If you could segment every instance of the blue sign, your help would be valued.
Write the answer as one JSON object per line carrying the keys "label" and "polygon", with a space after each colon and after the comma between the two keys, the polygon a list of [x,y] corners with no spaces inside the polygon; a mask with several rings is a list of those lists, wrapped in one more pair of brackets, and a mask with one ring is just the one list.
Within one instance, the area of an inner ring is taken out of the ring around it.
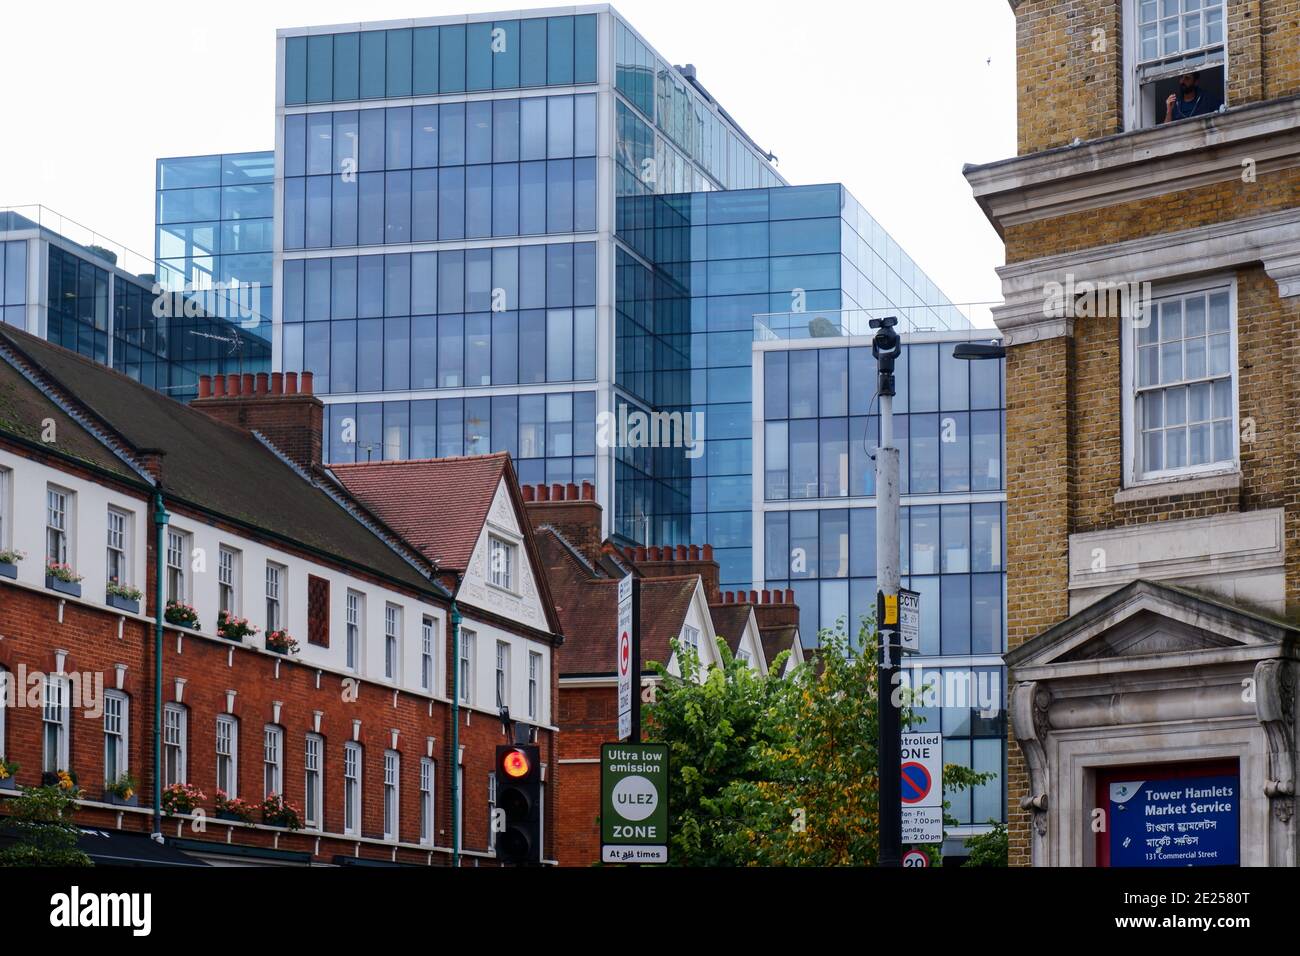
{"label": "blue sign", "polygon": [[901,769],[901,798],[904,804],[917,804],[924,800],[929,794],[932,786],[932,779],[930,773],[924,765],[916,762],[904,763]]}
{"label": "blue sign", "polygon": [[1116,867],[1239,866],[1240,781],[1237,774],[1144,781],[1113,782],[1109,786],[1109,809],[1108,820],[1110,865]]}

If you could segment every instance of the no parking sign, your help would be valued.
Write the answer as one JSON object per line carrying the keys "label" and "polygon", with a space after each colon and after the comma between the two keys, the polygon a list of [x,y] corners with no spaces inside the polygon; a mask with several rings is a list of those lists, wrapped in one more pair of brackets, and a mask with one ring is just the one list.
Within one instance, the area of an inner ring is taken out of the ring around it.
{"label": "no parking sign", "polygon": [[942,762],[943,738],[939,733],[911,733],[902,735],[901,760],[901,790],[903,843],[926,844],[942,842],[943,836],[942,806],[943,800]]}

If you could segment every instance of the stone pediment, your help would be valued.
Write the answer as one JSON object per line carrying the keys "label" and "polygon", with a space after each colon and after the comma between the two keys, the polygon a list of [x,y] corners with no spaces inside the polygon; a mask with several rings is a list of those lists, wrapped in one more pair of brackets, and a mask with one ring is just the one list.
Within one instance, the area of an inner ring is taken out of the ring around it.
{"label": "stone pediment", "polygon": [[1059,661],[1077,661],[1161,654],[1176,654],[1205,649],[1240,646],[1242,642],[1233,638],[1186,625],[1179,621],[1164,618],[1150,611],[1142,611],[1122,623],[1076,647],[1059,657]]}
{"label": "stone pediment", "polygon": [[1005,655],[1008,666],[1019,671],[1063,665],[1133,660],[1140,658],[1171,658],[1180,655],[1267,649],[1275,654],[1280,644],[1294,643],[1300,634],[1293,626],[1179,587],[1138,580],[1090,606]]}

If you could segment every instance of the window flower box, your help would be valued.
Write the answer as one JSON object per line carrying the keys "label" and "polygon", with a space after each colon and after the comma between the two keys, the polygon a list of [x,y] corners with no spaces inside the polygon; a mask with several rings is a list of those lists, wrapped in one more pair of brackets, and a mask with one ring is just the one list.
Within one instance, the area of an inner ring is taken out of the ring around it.
{"label": "window flower box", "polygon": [[218,615],[217,636],[236,643],[241,643],[246,638],[255,635],[259,629],[251,624],[248,620],[234,616],[225,611],[220,611]]}
{"label": "window flower box", "polygon": [[291,830],[298,830],[302,828],[301,818],[298,809],[287,801],[279,794],[270,794],[261,805],[262,820],[265,825],[285,828]]}
{"label": "window flower box", "polygon": [[77,598],[81,597],[82,590],[80,584],[82,577],[76,573],[69,564],[47,561],[45,571],[45,584],[46,588]]}
{"label": "window flower box", "polygon": [[223,790],[217,790],[216,795],[216,811],[218,819],[234,822],[251,823],[255,821],[256,806],[236,797],[229,797]]}
{"label": "window flower box", "polygon": [[161,796],[161,808],[164,814],[168,816],[183,813],[188,814],[198,807],[200,802],[206,798],[202,790],[191,784],[173,784],[164,789]]}
{"label": "window flower box", "polygon": [[138,788],[137,781],[129,774],[123,774],[115,781],[106,783],[105,787],[104,802],[118,806],[138,806]]}
{"label": "window flower box", "polygon": [[197,612],[193,606],[177,601],[168,601],[165,607],[164,614],[165,621],[169,624],[194,630],[199,630],[199,624]]}
{"label": "window flower box", "polygon": [[17,792],[19,788],[16,779],[17,772],[21,769],[21,765],[15,761],[7,761],[0,758],[0,791],[4,791]]}
{"label": "window flower box", "polygon": [[111,607],[134,614],[139,613],[142,594],[140,590],[121,584],[116,581],[110,581],[106,587],[106,603]]}
{"label": "window flower box", "polygon": [[266,648],[275,653],[287,656],[297,653],[299,645],[285,630],[269,631],[266,635]]}
{"label": "window flower box", "polygon": [[15,550],[8,550],[0,549],[0,577],[15,579],[17,578],[17,564],[26,556],[24,552]]}
{"label": "window flower box", "polygon": [[54,772],[46,771],[42,773],[41,787],[55,787],[62,791],[66,791],[75,797],[79,795],[80,791],[78,785],[76,771],[59,770]]}

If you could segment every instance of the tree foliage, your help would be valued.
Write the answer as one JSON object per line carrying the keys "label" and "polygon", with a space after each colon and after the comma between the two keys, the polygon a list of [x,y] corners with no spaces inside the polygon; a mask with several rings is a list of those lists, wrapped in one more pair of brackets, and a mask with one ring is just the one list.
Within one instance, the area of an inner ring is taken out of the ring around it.
{"label": "tree foliage", "polygon": [[16,842],[0,851],[0,866],[85,867],[93,865],[91,859],[75,846],[80,830],[72,821],[77,805],[74,791],[55,785],[24,788],[21,795],[8,801],[9,817],[3,825],[16,836]]}
{"label": "tree foliage", "polygon": [[[723,663],[697,680],[699,661],[687,648],[677,647],[683,675],[675,677],[656,664],[662,682],[647,717],[648,739],[668,745],[670,765],[669,807],[671,858],[675,864],[711,866],[874,866],[879,853],[876,664],[874,654],[859,653],[842,627],[822,632],[816,658],[780,677],[785,662],[773,662],[766,677],[731,656],[722,640],[718,644]],[[952,764],[944,770],[948,790],[984,783],[989,777]],[[904,729],[918,722],[903,692],[901,719]],[[867,625],[856,647],[876,647]],[[938,846],[928,848],[937,863]]]}

